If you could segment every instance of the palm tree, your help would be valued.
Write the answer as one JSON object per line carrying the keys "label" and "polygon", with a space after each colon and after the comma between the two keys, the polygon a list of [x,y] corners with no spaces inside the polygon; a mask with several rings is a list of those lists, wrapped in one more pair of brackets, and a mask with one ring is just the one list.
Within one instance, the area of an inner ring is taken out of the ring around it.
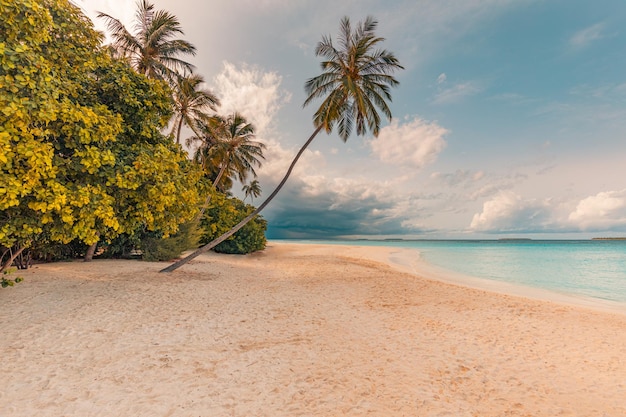
{"label": "palm tree", "polygon": [[236,112],[225,118],[216,114],[207,120],[199,124],[200,133],[190,139],[190,141],[202,141],[194,155],[194,160],[202,165],[205,171],[209,172],[216,167],[220,167],[213,181],[213,186],[223,189],[222,182],[227,178],[235,177],[241,182],[245,182],[250,175],[257,176],[255,168],[261,166],[261,161],[264,157],[263,152],[266,148],[265,144],[255,140],[255,127],[240,114]]}
{"label": "palm tree", "polygon": [[259,182],[255,179],[248,184],[244,184],[241,190],[245,193],[244,202],[248,196],[251,198],[251,202],[254,198],[260,196],[262,190],[261,189]]}
{"label": "palm tree", "polygon": [[134,33],[130,32],[119,20],[107,14],[100,12],[97,17],[105,19],[113,40],[113,49],[119,57],[127,59],[135,70],[151,78],[165,80],[173,84],[178,74],[187,72],[191,73],[193,68],[191,64],[179,58],[180,55],[195,55],[196,49],[192,44],[184,40],[174,38],[179,34],[184,34],[177,17],[164,10],[154,10],[154,5],[145,0],[138,0],[134,24]]}
{"label": "palm tree", "polygon": [[203,76],[196,74],[178,77],[173,92],[174,109],[175,113],[172,131],[172,134],[176,133],[176,144],[180,143],[180,137],[183,124],[192,129],[196,136],[199,136],[197,125],[201,121],[205,121],[209,117],[207,113],[208,109],[215,111],[217,106],[219,106],[219,99],[210,91],[206,89],[200,89],[204,81]]}
{"label": "palm tree", "polygon": [[224,117],[217,115],[213,115],[199,120],[195,124],[194,135],[186,140],[187,146],[192,147],[194,143],[199,142],[199,146],[195,150],[193,158],[195,162],[201,165],[206,172],[212,167],[207,164],[212,149],[218,142],[220,138],[226,135],[225,130]]}
{"label": "palm tree", "polygon": [[356,135],[364,135],[369,129],[375,137],[379,134],[380,126],[379,108],[390,121],[392,115],[387,103],[391,98],[389,87],[394,87],[399,84],[392,74],[403,67],[391,52],[376,47],[385,39],[375,35],[377,22],[369,16],[353,30],[348,18],[344,17],[341,22],[339,37],[339,50],[335,47],[330,37],[323,37],[316,47],[316,55],[326,58],[321,62],[322,74],[308,80],[304,85],[308,96],[303,106],[309,105],[314,99],[325,98],[314,116],[315,130],[296,155],[285,175],[277,187],[261,205],[229,231],[186,257],[164,269],[160,272],[171,272],[202,253],[211,249],[234,234],[259,213],[277,194],[289,177],[295,165],[305,150],[323,128],[329,134],[337,122],[339,135],[345,142],[356,124]]}
{"label": "palm tree", "polygon": [[235,112],[224,120],[224,130],[225,136],[221,138],[212,148],[212,152],[214,159],[219,161],[220,170],[214,181],[214,187],[218,187],[221,179],[225,174],[230,177],[236,175],[240,182],[244,182],[251,173],[255,178],[257,175],[254,167],[261,167],[261,159],[264,159],[263,152],[266,147],[263,143],[254,140],[255,136],[254,130],[254,126],[250,123],[239,113]]}
{"label": "palm tree", "polygon": [[[196,152],[194,159],[202,162],[206,170],[210,167],[220,167],[213,183],[214,188],[225,190],[223,184],[225,179],[231,179],[235,176],[241,182],[245,182],[249,175],[257,176],[255,167],[261,167],[261,160],[264,159],[263,152],[266,147],[263,143],[255,141],[254,126],[250,123],[240,114],[236,112],[225,118],[218,116],[213,116],[208,124],[204,124],[207,135],[203,140],[203,144]],[[209,194],[197,218],[202,217],[211,199],[211,194]]]}

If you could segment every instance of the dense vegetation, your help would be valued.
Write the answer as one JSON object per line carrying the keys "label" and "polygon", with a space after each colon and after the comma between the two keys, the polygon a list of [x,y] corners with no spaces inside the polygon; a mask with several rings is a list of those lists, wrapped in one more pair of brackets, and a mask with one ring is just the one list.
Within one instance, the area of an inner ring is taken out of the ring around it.
{"label": "dense vegetation", "polygon": [[[7,272],[12,264],[27,268],[31,258],[54,259],[84,255],[89,259],[97,250],[97,245],[111,256],[119,246],[119,254],[143,252],[148,259],[170,259],[195,246],[201,237],[216,229],[210,219],[224,220],[251,211],[243,202],[233,203],[227,214],[214,215],[224,203],[233,179],[245,180],[255,176],[254,168],[261,164],[263,145],[254,141],[254,127],[238,114],[239,127],[245,126],[246,148],[239,148],[227,126],[232,117],[213,114],[220,102],[211,92],[202,88],[202,77],[192,72],[192,66],[183,60],[184,55],[195,53],[195,48],[183,40],[172,37],[183,32],[175,16],[157,10],[145,0],[137,2],[137,19],[143,26],[135,33],[130,33],[114,17],[106,16],[114,41],[112,45],[102,45],[103,38],[79,9],[66,0],[0,0],[0,191],[0,272]],[[234,244],[233,252],[244,253],[263,248],[265,224],[260,218],[253,232],[254,238],[238,237],[243,244]],[[190,128],[202,152],[191,159],[179,143],[183,126]],[[210,218],[198,216],[202,206],[213,214]],[[14,283],[2,274],[3,286]],[[164,133],[172,125],[171,134]]]}

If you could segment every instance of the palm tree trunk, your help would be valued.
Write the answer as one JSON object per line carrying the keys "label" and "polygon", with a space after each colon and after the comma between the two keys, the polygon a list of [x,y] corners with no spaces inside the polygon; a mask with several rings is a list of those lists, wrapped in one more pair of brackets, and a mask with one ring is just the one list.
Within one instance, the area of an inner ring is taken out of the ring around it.
{"label": "palm tree trunk", "polygon": [[228,155],[227,161],[223,164],[213,184],[214,187],[217,188],[217,185],[221,179],[229,163],[230,155]]}
{"label": "palm tree trunk", "polygon": [[262,211],[277,194],[284,185],[291,174],[292,170],[303,153],[320,131],[322,130],[323,126],[321,125],[316,128],[314,132],[297,153],[285,175],[276,188],[263,203],[249,215],[241,221],[229,231],[205,245],[201,247],[186,257],[163,269],[159,272],[172,272],[181,266],[187,263],[201,254],[213,248],[230,237],[244,226]]}
{"label": "palm tree trunk", "polygon": [[178,124],[176,140],[176,144],[180,144],[180,138],[182,127],[184,117],[181,114],[180,120]]}
{"label": "palm tree trunk", "polygon": [[[212,194],[209,194],[205,200],[205,201],[194,221],[200,221],[204,214],[212,198]],[[227,167],[228,163],[224,163],[219,172],[216,178],[213,183],[213,185],[217,190],[217,185],[218,183],[221,179]]]}

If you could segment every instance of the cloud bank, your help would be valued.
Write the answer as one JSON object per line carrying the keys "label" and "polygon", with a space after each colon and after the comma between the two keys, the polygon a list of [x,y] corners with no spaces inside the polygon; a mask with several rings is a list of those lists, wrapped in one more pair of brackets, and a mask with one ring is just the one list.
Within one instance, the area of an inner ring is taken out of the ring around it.
{"label": "cloud bank", "polygon": [[435,161],[436,157],[447,146],[444,137],[449,131],[434,122],[428,122],[418,117],[401,124],[395,118],[391,124],[382,129],[377,137],[370,142],[372,153],[383,162],[394,165],[399,165],[418,169]]}
{"label": "cloud bank", "polygon": [[601,192],[578,201],[558,202],[548,199],[543,200],[525,199],[511,191],[504,191],[484,203],[481,212],[474,215],[470,225],[470,230],[491,233],[528,232],[589,232],[626,231],[626,188],[625,190]]}
{"label": "cloud bank", "polygon": [[259,67],[244,64],[239,67],[229,62],[225,61],[221,72],[214,77],[213,86],[215,92],[221,100],[221,113],[227,114],[237,111],[252,121],[258,133],[263,134],[269,131],[279,109],[291,100],[291,94],[280,88],[282,78],[277,72],[267,72]]}
{"label": "cloud bank", "polygon": [[281,194],[266,211],[266,216],[270,222],[268,238],[332,238],[358,235],[363,236],[371,235],[417,233],[418,229],[412,226],[410,212],[404,209],[405,196],[395,194],[385,183],[345,178],[333,178],[321,176],[311,176],[289,182]]}
{"label": "cloud bank", "polygon": [[599,231],[608,230],[614,228],[624,228],[626,225],[626,189],[619,191],[613,191],[601,192],[593,196],[590,196],[580,201],[573,212],[569,215],[568,219],[574,224],[582,230],[590,230]]}

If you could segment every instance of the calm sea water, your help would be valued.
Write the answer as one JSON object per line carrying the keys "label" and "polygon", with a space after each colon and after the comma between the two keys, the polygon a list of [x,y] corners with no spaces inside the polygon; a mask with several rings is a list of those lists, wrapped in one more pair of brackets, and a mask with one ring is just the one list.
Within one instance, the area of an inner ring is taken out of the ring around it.
{"label": "calm sea water", "polygon": [[318,243],[413,248],[419,250],[421,258],[436,266],[471,276],[549,290],[561,293],[626,303],[626,241],[620,240],[442,240],[433,241],[422,240],[418,241],[298,241],[304,243]]}

